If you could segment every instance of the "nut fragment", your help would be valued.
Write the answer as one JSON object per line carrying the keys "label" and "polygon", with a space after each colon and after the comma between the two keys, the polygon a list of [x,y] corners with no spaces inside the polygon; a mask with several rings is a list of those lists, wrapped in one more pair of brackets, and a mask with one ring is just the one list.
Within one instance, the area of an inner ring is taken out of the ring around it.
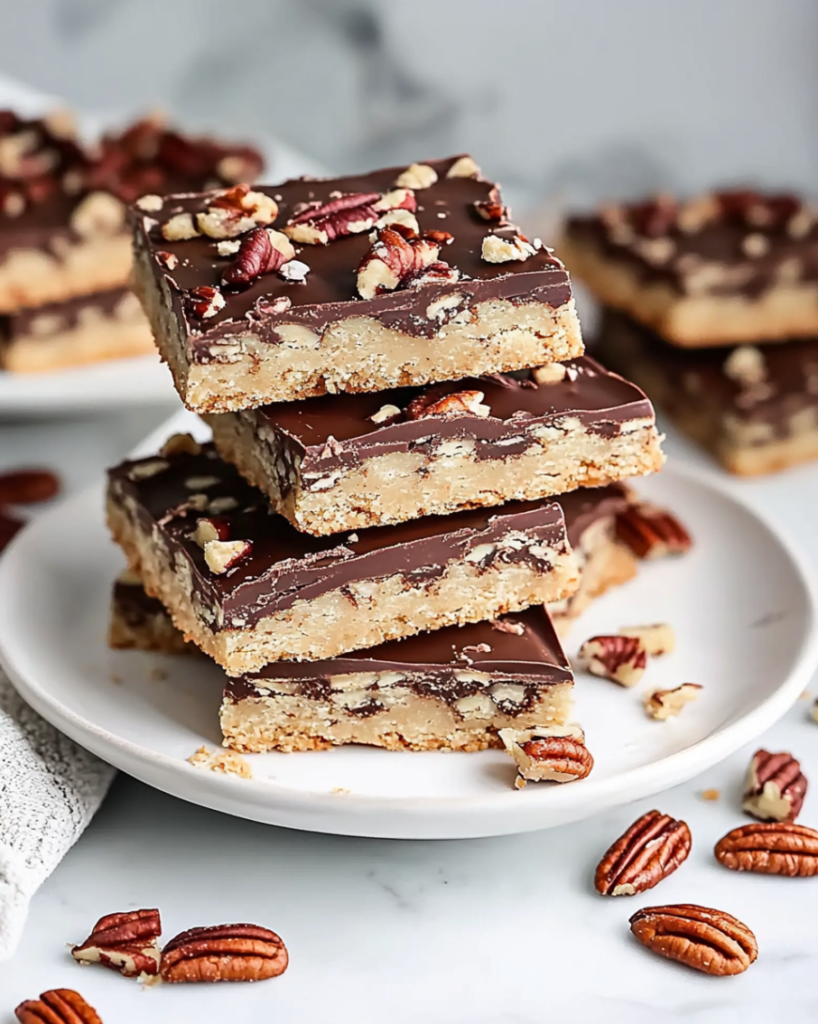
{"label": "nut fragment", "polygon": [[376,412],[369,417],[370,421],[378,425],[394,422],[402,416],[402,412],[400,408],[392,404],[385,404],[379,408]]}
{"label": "nut fragment", "polygon": [[438,260],[441,245],[452,237],[447,233],[431,232],[414,238],[409,229],[397,225],[379,229],[372,246],[363,257],[357,271],[357,289],[362,298],[369,300],[382,293],[393,290],[410,282],[412,276],[422,271]]}
{"label": "nut fragment", "polygon": [[645,709],[649,716],[656,720],[665,720],[678,715],[686,704],[698,698],[703,686],[697,684],[685,683],[673,689],[660,689],[646,695],[644,699]]}
{"label": "nut fragment", "polygon": [[619,514],[616,519],[616,537],[628,546],[638,558],[651,560],[667,556],[686,553],[692,546],[692,539],[680,521],[667,510],[646,502],[637,502],[629,506],[627,510]]}
{"label": "nut fragment", "polygon": [[437,173],[430,165],[415,163],[406,168],[398,177],[395,182],[396,186],[417,190],[425,189],[436,183],[438,179]]}
{"label": "nut fragment", "polygon": [[189,290],[184,297],[186,307],[191,315],[199,319],[206,319],[214,316],[226,306],[226,301],[222,293],[217,288],[210,286],[197,286]]}
{"label": "nut fragment", "polygon": [[206,544],[213,541],[226,541],[229,537],[229,523],[224,519],[217,516],[206,518],[201,518],[197,520],[196,528],[190,538],[204,549]]}
{"label": "nut fragment", "polygon": [[169,468],[169,463],[164,459],[157,459],[144,460],[134,463],[128,471],[128,478],[135,481],[146,479],[165,471]]}
{"label": "nut fragment", "polygon": [[161,233],[163,238],[169,241],[185,241],[197,237],[200,233],[194,222],[192,215],[189,213],[180,213],[173,216],[161,226]]}
{"label": "nut fragment", "polygon": [[660,656],[674,651],[676,643],[674,630],[669,624],[654,624],[645,626],[629,627],[624,627],[619,630],[620,635],[635,637],[640,639],[649,656]]}
{"label": "nut fragment", "polygon": [[168,438],[160,450],[160,454],[165,457],[179,454],[200,455],[202,452],[202,446],[188,433],[177,433]]}
{"label": "nut fragment", "polygon": [[607,850],[596,869],[594,885],[599,894],[613,896],[638,894],[653,887],[677,869],[687,858],[690,852],[692,840],[689,828],[686,823],[653,809],[642,816]]}
{"label": "nut fragment", "polygon": [[155,253],[156,262],[165,269],[172,272],[178,265],[179,261],[177,256],[170,252],[160,250]]}
{"label": "nut fragment", "polygon": [[639,941],[657,954],[713,976],[724,976],[742,973],[754,962],[758,954],[757,940],[748,927],[726,912],[690,904],[644,907],[630,918],[632,932]]}
{"label": "nut fragment", "polygon": [[468,178],[479,178],[481,174],[480,168],[476,163],[471,156],[465,155],[456,160],[447,173],[447,178],[455,178],[459,177]]}
{"label": "nut fragment", "polygon": [[642,678],[647,662],[647,653],[639,637],[600,635],[589,639],[580,648],[578,656],[578,665],[592,674],[609,679],[623,686],[629,687],[634,685]]}
{"label": "nut fragment", "polygon": [[490,192],[488,199],[475,201],[473,207],[478,216],[483,220],[496,223],[501,225],[508,222],[509,212],[508,208],[502,203],[499,191],[495,186]]}
{"label": "nut fragment", "polygon": [[531,376],[534,382],[539,385],[545,385],[559,383],[563,381],[566,377],[567,369],[563,364],[557,363],[553,363],[533,368],[531,372]]}
{"label": "nut fragment", "polygon": [[722,366],[726,376],[743,386],[750,386],[761,383],[766,378],[766,368],[765,359],[760,349],[752,345],[741,345],[733,350]]}
{"label": "nut fragment", "polygon": [[123,228],[125,220],[125,206],[118,198],[106,192],[93,192],[80,201],[71,215],[71,226],[82,238],[90,238],[115,234]]}
{"label": "nut fragment", "polygon": [[481,403],[485,393],[475,390],[463,390],[465,391],[447,393],[436,400],[434,391],[420,394],[411,400],[405,411],[406,419],[413,420],[437,416],[439,417],[474,416],[484,418],[490,416],[490,406]]}
{"label": "nut fragment", "polygon": [[60,487],[59,479],[53,472],[43,469],[27,469],[0,473],[0,506],[13,504],[18,505],[41,503],[52,499],[59,493]]}
{"label": "nut fragment", "polygon": [[163,980],[170,983],[189,982],[254,981],[275,977],[283,973],[288,965],[288,952],[283,942],[277,934],[265,928],[249,924],[234,924],[190,929],[171,939],[163,950],[160,971]]}
{"label": "nut fragment", "polygon": [[254,228],[271,224],[278,213],[278,206],[274,199],[264,193],[251,190],[247,184],[239,184],[219,193],[210,199],[205,211],[196,214],[196,224],[201,233],[218,240],[234,238]]}
{"label": "nut fragment", "polygon": [[518,775],[515,781],[516,788],[523,789],[528,781],[550,781],[562,783],[584,778],[591,773],[594,762],[592,755],[585,745],[583,730],[577,726],[568,724],[564,726],[540,727],[527,730],[501,729],[498,734],[517,767]]}
{"label": "nut fragment", "polygon": [[78,992],[68,989],[56,989],[43,992],[37,1000],[27,1000],[16,1007],[15,1014],[20,1024],[102,1024],[101,1018]]}
{"label": "nut fragment", "polygon": [[244,778],[252,778],[252,770],[248,761],[235,751],[222,749],[214,749],[201,746],[187,759],[190,764],[201,770],[211,771],[221,774],[232,774]]}
{"label": "nut fragment", "polygon": [[283,234],[260,227],[253,229],[242,238],[235,260],[225,268],[222,274],[222,282],[233,287],[247,286],[260,277],[278,270],[289,260],[293,259],[295,253],[291,243]]}
{"label": "nut fragment", "polygon": [[99,963],[104,966],[117,971],[125,977],[137,977],[142,974],[157,975],[159,967],[160,953],[158,942],[161,932],[161,924],[159,912],[156,908],[105,915],[97,922],[88,938],[82,944],[72,947],[72,956],[81,964]]}
{"label": "nut fragment", "polygon": [[807,780],[801,771],[799,762],[789,753],[772,754],[762,748],[753,755],[746,778],[742,806],[744,811],[762,821],[794,821],[801,809],[807,789]]}
{"label": "nut fragment", "polygon": [[724,866],[731,870],[796,877],[812,877],[818,874],[818,831],[792,822],[753,823],[733,829],[715,845],[715,858]]}
{"label": "nut fragment", "polygon": [[512,261],[524,261],[536,254],[537,248],[528,241],[524,236],[516,235],[510,238],[503,238],[497,235],[487,235],[483,240],[481,251],[482,259],[490,263],[502,263]]}
{"label": "nut fragment", "polygon": [[246,540],[226,541],[213,539],[205,541],[203,546],[205,562],[212,571],[217,574],[223,574],[243,559],[248,556],[252,548],[251,542]]}

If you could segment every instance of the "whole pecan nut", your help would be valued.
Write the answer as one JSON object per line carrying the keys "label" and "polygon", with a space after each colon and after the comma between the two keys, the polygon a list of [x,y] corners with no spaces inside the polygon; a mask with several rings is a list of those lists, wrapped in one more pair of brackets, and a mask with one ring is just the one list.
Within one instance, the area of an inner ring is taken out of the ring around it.
{"label": "whole pecan nut", "polygon": [[280,270],[285,263],[294,258],[295,252],[288,238],[279,232],[273,232],[264,228],[255,228],[242,238],[235,260],[226,267],[222,274],[222,282],[233,287],[247,286],[261,276]]}
{"label": "whole pecan nut", "polygon": [[797,877],[812,877],[818,874],[818,831],[792,822],[761,823],[756,822],[733,829],[717,843],[714,852],[719,863],[732,870]]}
{"label": "whole pecan nut", "polygon": [[503,729],[498,732],[506,750],[515,762],[518,774],[515,784],[517,788],[524,788],[528,781],[550,781],[562,783],[573,781],[587,777],[593,769],[594,760],[585,743],[583,731],[577,726],[568,724],[564,726],[543,727],[527,730]]}
{"label": "whole pecan nut", "polygon": [[160,953],[158,942],[161,931],[160,911],[153,909],[143,909],[137,911],[117,913],[104,916],[97,922],[88,938],[81,944],[73,947],[71,951],[74,959],[83,964],[99,963],[104,966],[117,971],[125,977],[137,977],[142,974],[157,975],[159,967]]}
{"label": "whole pecan nut", "polygon": [[53,472],[43,469],[27,469],[25,470],[16,470],[0,474],[0,507],[10,504],[18,505],[39,503],[50,500],[57,495],[60,489],[60,481]]}
{"label": "whole pecan nut", "polygon": [[800,812],[807,789],[807,780],[801,771],[799,762],[790,754],[784,752],[773,754],[760,748],[753,756],[747,774],[742,805],[744,811],[762,821],[793,821]]}
{"label": "whole pecan nut", "polygon": [[653,809],[642,816],[607,850],[596,869],[594,885],[601,895],[635,895],[653,887],[677,869],[689,856],[692,840],[690,830],[686,823]]}
{"label": "whole pecan nut", "polygon": [[163,950],[160,968],[161,979],[168,982],[256,981],[278,976],[288,967],[288,952],[281,938],[275,933],[265,928],[249,924],[235,924],[190,929],[171,939]]}
{"label": "whole pecan nut", "polygon": [[630,918],[631,931],[641,943],[657,954],[713,976],[735,975],[744,972],[757,958],[758,948],[755,936],[747,926],[726,912],[690,904],[644,907]]}
{"label": "whole pecan nut", "polygon": [[303,244],[324,245],[340,237],[366,232],[374,227],[382,215],[392,210],[403,209],[414,212],[418,206],[412,190],[405,188],[398,188],[383,195],[376,193],[354,193],[337,195],[325,203],[314,201],[296,209],[282,230],[292,240]]}
{"label": "whole pecan nut", "polygon": [[637,502],[616,517],[616,535],[619,540],[631,549],[639,559],[655,559],[685,553],[692,547],[692,538],[680,521],[667,510],[645,502]]}
{"label": "whole pecan nut", "polygon": [[600,635],[591,638],[582,645],[578,654],[578,665],[592,674],[609,679],[623,686],[629,687],[635,685],[643,675],[647,662],[647,652],[639,636]]}
{"label": "whole pecan nut", "polygon": [[103,1024],[95,1009],[91,1007],[78,992],[68,989],[55,989],[43,992],[37,1000],[27,1000],[16,1007],[15,1014],[20,1024]]}

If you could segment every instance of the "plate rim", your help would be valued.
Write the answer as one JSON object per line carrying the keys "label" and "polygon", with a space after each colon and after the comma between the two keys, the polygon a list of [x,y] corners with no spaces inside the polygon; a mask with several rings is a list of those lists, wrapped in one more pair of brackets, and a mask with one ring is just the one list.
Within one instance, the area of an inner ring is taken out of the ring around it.
{"label": "plate rim", "polygon": [[[80,503],[102,488],[99,480],[33,522],[15,538],[0,561],[0,663],[18,693],[34,710],[67,736],[121,770],[162,791],[198,805],[263,822],[319,832],[389,838],[461,838],[519,833],[560,825],[672,787],[718,763],[778,720],[795,702],[818,668],[818,584],[789,533],[706,471],[681,464],[664,469],[665,474],[716,492],[759,523],[790,565],[802,587],[806,617],[804,634],[796,660],[784,681],[750,711],[699,740],[661,758],[597,780],[592,777],[569,787],[550,787],[528,794],[529,813],[523,815],[503,791],[482,796],[402,797],[398,799],[361,793],[337,794],[330,791],[300,791],[266,780],[243,779],[201,771],[178,759],[123,738],[74,711],[19,670],[4,630],[3,594],[15,560],[33,532],[47,529],[66,503]],[[383,827],[375,831],[367,821],[375,814],[384,816]],[[182,417],[179,412],[154,433],[160,435]],[[481,817],[489,819],[474,830]]]}

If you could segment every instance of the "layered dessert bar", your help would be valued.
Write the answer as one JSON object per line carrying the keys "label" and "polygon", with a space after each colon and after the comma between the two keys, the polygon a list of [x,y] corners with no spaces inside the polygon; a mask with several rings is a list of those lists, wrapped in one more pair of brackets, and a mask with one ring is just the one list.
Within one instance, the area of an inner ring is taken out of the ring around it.
{"label": "layered dessert bar", "polygon": [[26,308],[0,318],[0,367],[11,372],[28,373],[47,372],[112,359],[134,357],[156,352],[149,326],[138,301],[129,289],[122,287],[35,308]]}
{"label": "layered dessert bar", "polygon": [[139,203],[135,209],[135,283],[151,322],[156,340],[187,406],[197,412],[224,412],[342,391],[371,391],[517,369],[581,355],[582,343],[568,276],[561,262],[537,239],[529,242],[509,219],[496,185],[484,179],[471,157],[460,157],[335,179],[300,179],[254,190],[241,188],[187,196],[166,196],[162,203]]}
{"label": "layered dessert bar", "polygon": [[571,712],[573,680],[569,664],[545,610],[539,607],[495,620],[446,629],[389,643],[322,662],[277,662],[257,673],[227,680],[220,718],[225,745],[242,752],[316,750],[347,743],[367,744],[392,749],[474,751],[502,745],[498,733],[505,728],[519,729],[566,724]]}
{"label": "layered dessert bar", "polygon": [[597,346],[601,358],[640,384],[685,433],[708,450],[731,472],[743,475],[770,473],[818,457],[818,337],[763,346],[745,345],[687,352],[667,343],[653,331],[621,313],[606,310],[599,331]]}
{"label": "layered dessert bar", "polygon": [[174,625],[163,604],[158,599],[148,596],[138,575],[126,568],[119,574],[112,588],[108,643],[112,649],[134,649],[159,652],[167,654],[198,653],[198,648],[186,641]]}
{"label": "layered dessert bar", "polygon": [[464,379],[423,389],[394,389],[376,394],[338,395],[207,417],[219,452],[267,495],[275,508],[299,529],[317,535],[515,500],[533,500],[587,486],[598,486],[659,470],[663,460],[651,404],[639,389],[587,357],[583,358],[511,375]]}
{"label": "layered dessert bar", "polygon": [[578,584],[576,564],[566,538],[562,511],[556,503],[514,503],[497,510],[479,510],[319,539],[299,532],[283,518],[273,514],[263,496],[220,459],[211,445],[201,448],[187,435],[179,435],[160,456],[123,463],[109,472],[108,519],[114,537],[124,550],[131,568],[139,574],[149,595],[160,598],[179,630],[233,675],[253,670],[278,659],[321,659],[426,630],[483,619],[569,596]]}
{"label": "layered dessert bar", "polygon": [[12,313],[23,307],[66,301],[75,297],[126,285],[131,264],[130,234],[126,226],[126,205],[144,195],[225,185],[254,179],[263,164],[259,153],[246,147],[225,145],[206,139],[192,139],[168,130],[152,119],[138,122],[122,133],[106,136],[97,148],[85,148],[76,140],[70,120],[64,116],[31,120],[21,119],[10,111],[0,111],[0,313]]}
{"label": "layered dessert bar", "polygon": [[818,214],[796,196],[733,190],[705,195],[684,202],[663,196],[637,204],[608,206],[594,215],[570,218],[561,251],[572,274],[583,280],[598,300],[651,327],[671,343],[685,347],[706,347],[757,341],[778,341],[818,335]]}

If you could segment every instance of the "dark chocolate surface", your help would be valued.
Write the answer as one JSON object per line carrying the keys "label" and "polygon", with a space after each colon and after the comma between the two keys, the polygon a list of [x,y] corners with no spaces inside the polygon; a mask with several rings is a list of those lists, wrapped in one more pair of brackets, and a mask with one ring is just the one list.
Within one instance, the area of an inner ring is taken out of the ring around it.
{"label": "dark chocolate surface", "polygon": [[[208,445],[200,455],[178,454],[164,458],[168,468],[144,479],[131,479],[133,467],[153,460],[128,461],[109,471],[110,493],[115,504],[127,499],[135,504],[139,525],[146,531],[157,531],[172,558],[182,555],[190,568],[195,591],[209,607],[222,611],[226,628],[251,625],[267,615],[290,607],[297,600],[308,599],[355,581],[403,573],[411,579],[433,578],[443,572],[445,563],[463,558],[475,546],[502,539],[510,530],[526,530],[544,544],[566,551],[564,520],[559,505],[546,502],[514,502],[498,510],[475,510],[321,538],[299,532],[282,517],[271,513],[267,501]],[[228,525],[227,540],[251,540],[252,552],[222,575],[214,574],[205,563],[203,551],[190,537],[199,518],[217,517]],[[184,504],[196,493],[205,493],[210,501],[230,496],[238,503],[234,510],[212,512],[189,509]],[[489,565],[491,559],[543,561],[524,549],[497,551],[482,564]],[[214,478],[207,486],[186,487],[186,481],[196,482],[196,478]]]}
{"label": "dark chocolate surface", "polygon": [[[433,285],[389,292],[368,301],[358,297],[356,270],[371,246],[368,232],[339,238],[326,245],[295,245],[297,258],[310,267],[305,283],[287,282],[274,273],[264,275],[244,290],[222,289],[227,305],[207,321],[189,317],[182,300],[183,292],[198,286],[221,287],[222,272],[235,257],[219,257],[215,240],[203,236],[181,242],[169,242],[161,237],[161,225],[178,212],[199,212],[206,208],[207,196],[167,196],[162,210],[148,214],[135,210],[137,239],[146,241],[151,250],[169,252],[178,257],[179,263],[171,272],[154,260],[154,274],[169,283],[175,312],[187,332],[190,358],[200,361],[209,360],[208,345],[242,333],[270,343],[277,343],[276,325],[296,322],[318,331],[332,322],[359,315],[371,316],[402,331],[432,336],[440,329],[441,320],[427,317],[426,308],[439,295],[457,292],[467,297],[459,309],[493,298],[542,302],[557,308],[572,297],[568,277],[560,261],[544,247],[524,262],[488,263],[481,258],[482,239],[491,232],[510,237],[516,230],[513,226],[501,228],[482,219],[474,210],[475,201],[486,201],[495,185],[482,179],[445,178],[456,157],[428,162],[440,176],[434,186],[414,192],[419,206],[416,215],[421,231],[442,230],[453,234],[453,241],[442,248],[440,257],[460,272],[461,281],[443,286]],[[330,179],[295,179],[276,186],[256,188],[274,197],[280,208],[272,227],[281,230],[299,203],[317,200],[325,203],[332,193],[386,193],[405,169],[404,165],[361,175]],[[293,306],[278,315],[263,310],[264,304],[281,297],[287,297]]]}

